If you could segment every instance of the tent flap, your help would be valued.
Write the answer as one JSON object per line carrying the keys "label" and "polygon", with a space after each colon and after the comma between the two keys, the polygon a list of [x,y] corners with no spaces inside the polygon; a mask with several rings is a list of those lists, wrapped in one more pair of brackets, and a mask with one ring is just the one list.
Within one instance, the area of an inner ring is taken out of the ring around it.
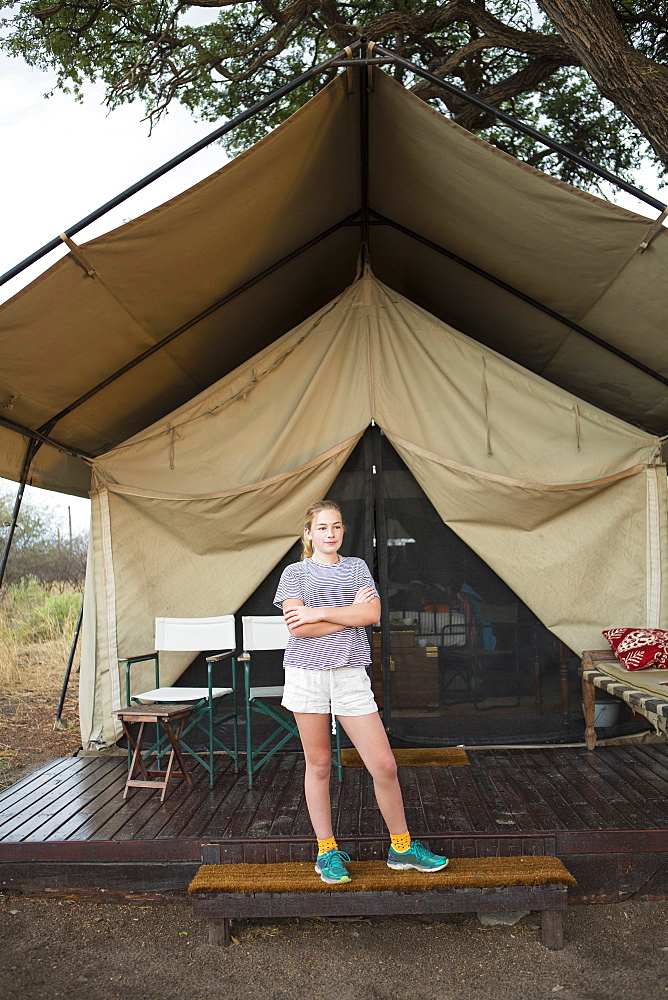
{"label": "tent flap", "polygon": [[[91,720],[86,739],[112,741],[117,737],[110,714],[124,696],[116,659],[150,650],[154,617],[216,615],[235,612],[294,543],[307,505],[324,496],[371,419],[381,427],[441,516],[560,638],[575,650],[600,645],[600,629],[617,624],[665,622],[665,468],[656,465],[660,441],[564,391],[450,327],[375,279],[368,268],[344,293],[204,393],[95,461],[93,497],[96,641],[85,644],[86,669],[98,677],[95,686],[85,688],[83,718]],[[176,659],[165,664],[164,682],[174,681],[187,663]],[[136,683],[152,683],[139,669]]]}

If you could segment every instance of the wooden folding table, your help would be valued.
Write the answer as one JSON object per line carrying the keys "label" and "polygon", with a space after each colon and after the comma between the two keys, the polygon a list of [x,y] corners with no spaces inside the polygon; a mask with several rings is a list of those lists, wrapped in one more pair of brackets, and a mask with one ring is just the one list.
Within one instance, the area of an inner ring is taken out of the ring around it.
{"label": "wooden folding table", "polygon": [[[192,781],[186,767],[179,743],[185,720],[190,714],[193,705],[185,704],[168,704],[153,703],[142,705],[136,705],[117,710],[113,714],[119,718],[132,751],[128,774],[123,794],[123,800],[127,797],[129,789],[139,787],[155,789],[162,789],[161,802],[165,799],[170,780],[174,777],[183,779],[192,788]],[[157,756],[157,745],[160,738],[159,726],[162,725],[170,745],[168,761],[166,769],[148,769],[143,754],[146,753],[143,746],[147,728],[151,724],[156,725],[156,742],[154,751]],[[139,730],[135,739],[131,727],[133,723],[139,723]],[[180,770],[174,768],[177,762]]]}

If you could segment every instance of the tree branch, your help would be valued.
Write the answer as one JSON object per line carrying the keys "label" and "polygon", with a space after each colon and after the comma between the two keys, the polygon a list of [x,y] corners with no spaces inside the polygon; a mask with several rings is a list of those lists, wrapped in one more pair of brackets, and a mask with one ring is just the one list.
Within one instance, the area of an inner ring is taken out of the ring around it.
{"label": "tree branch", "polygon": [[[604,126],[608,98],[650,141],[657,157],[668,167],[668,69],[662,60],[668,49],[668,20],[664,0],[517,0],[487,8],[484,0],[377,0],[377,4],[351,0],[43,0],[0,0],[11,14],[4,18],[0,48],[55,69],[63,89],[73,80],[77,91],[85,79],[103,79],[111,105],[141,97],[152,123],[178,98],[212,118],[231,113],[277,86],[291,67],[311,65],[362,35],[380,42],[443,78],[453,77],[470,91],[496,106],[539,91],[540,111],[547,106],[557,128],[572,136],[582,95],[582,118],[604,155],[631,170],[641,145],[626,120],[615,116],[615,128]],[[439,101],[460,125],[473,131],[491,126],[495,120],[422,80],[413,80],[413,92],[423,100]],[[253,141],[316,88],[314,82],[239,130],[237,141]],[[212,10],[208,24],[197,27],[179,21],[190,7]],[[557,74],[563,67],[584,67],[600,96],[581,73]],[[514,143],[495,129],[492,141]],[[532,147],[522,147],[522,155],[533,155]],[[397,67],[398,78],[411,75]]]}
{"label": "tree branch", "polygon": [[648,139],[660,160],[668,167],[668,68],[644,56],[625,39],[612,0],[538,0],[539,5],[559,31],[603,95],[620,108]]}
{"label": "tree branch", "polygon": [[[498,107],[504,102],[533,90],[566,64],[556,63],[547,59],[535,59],[526,65],[523,69],[492,85],[476,90],[476,95],[491,104]],[[426,81],[424,85],[420,84],[414,90],[424,100],[437,98],[443,101],[449,109],[456,123],[470,131],[486,128],[494,124],[497,119],[492,115],[486,113],[459,99],[448,95],[438,87]]]}

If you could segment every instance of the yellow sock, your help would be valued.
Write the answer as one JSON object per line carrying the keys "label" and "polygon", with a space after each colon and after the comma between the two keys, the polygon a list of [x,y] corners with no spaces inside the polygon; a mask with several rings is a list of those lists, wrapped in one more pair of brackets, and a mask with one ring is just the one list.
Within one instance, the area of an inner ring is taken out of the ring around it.
{"label": "yellow sock", "polygon": [[324,840],[318,839],[318,856],[323,854],[338,847],[337,842],[334,837]]}
{"label": "yellow sock", "polygon": [[409,850],[411,842],[410,832],[406,831],[405,833],[398,835],[391,835],[391,844],[393,849],[398,853],[405,853]]}

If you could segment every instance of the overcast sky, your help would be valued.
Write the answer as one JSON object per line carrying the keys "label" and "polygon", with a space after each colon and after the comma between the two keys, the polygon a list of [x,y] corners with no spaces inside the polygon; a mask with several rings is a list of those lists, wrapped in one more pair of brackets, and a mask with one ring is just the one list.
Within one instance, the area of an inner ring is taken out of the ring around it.
{"label": "overcast sky", "polygon": [[[43,97],[53,84],[53,77],[0,54],[0,190],[2,194],[2,240],[0,244],[0,274],[4,272],[142,177],[215,129],[215,124],[196,122],[186,110],[176,105],[149,136],[142,106],[138,102],[108,113],[103,104],[103,88],[89,85],[83,105],[59,91],[47,100]],[[76,236],[77,242],[85,242],[164,202],[222,166],[227,159],[220,144],[207,147]],[[32,494],[55,506],[65,526],[70,506],[76,531],[84,529],[89,521],[89,501],[35,489]],[[0,288],[0,302],[6,300],[67,251],[63,247]],[[655,174],[647,169],[637,180],[652,196],[667,198],[665,189],[661,194]],[[616,201],[644,214],[652,215],[652,210],[620,192]],[[15,492],[15,484],[0,480],[0,490]]]}
{"label": "overcast sky", "polygon": [[[102,87],[88,86],[86,102],[80,105],[70,96],[58,92],[47,100],[43,96],[51,87],[52,77],[0,54],[0,135],[3,154],[0,158],[0,190],[2,194],[2,239],[0,243],[0,273],[3,273],[139,179],[215,129],[215,125],[195,121],[188,111],[176,105],[149,137],[141,104],[127,105],[108,114],[102,103],[104,95]],[[164,202],[222,166],[227,155],[217,143],[201,151],[75,237],[79,243],[91,239]],[[28,490],[28,494],[55,507],[64,527],[71,507],[75,530],[84,530],[88,525],[90,501],[41,490]],[[52,251],[47,257],[0,288],[0,302],[5,301],[68,251]],[[0,491],[15,493],[16,485],[0,479]]]}

